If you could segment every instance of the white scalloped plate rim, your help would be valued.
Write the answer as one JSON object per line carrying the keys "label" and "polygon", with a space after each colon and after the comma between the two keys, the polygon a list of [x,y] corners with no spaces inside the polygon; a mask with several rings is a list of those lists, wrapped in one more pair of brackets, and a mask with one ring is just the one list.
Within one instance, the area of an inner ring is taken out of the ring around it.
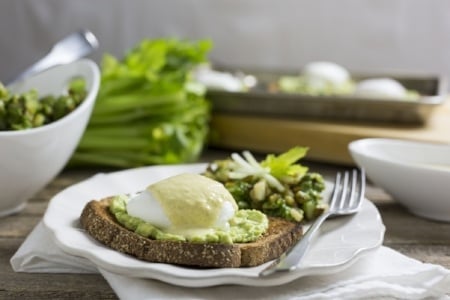
{"label": "white scalloped plate rim", "polygon": [[[258,273],[270,262],[257,267],[247,268],[198,269],[166,264],[145,262],[128,255],[115,251],[91,238],[79,225],[79,217],[84,206],[88,201],[122,193],[131,193],[143,189],[149,184],[173,175],[185,172],[199,173],[205,170],[206,164],[200,164],[190,164],[144,167],[109,173],[100,173],[92,177],[66,188],[51,199],[44,217],[44,224],[52,234],[54,240],[61,249],[69,254],[86,258],[96,265],[108,271],[122,275],[141,278],[154,279],[175,285],[189,287],[203,287],[228,284],[251,286],[272,286],[285,284],[304,276],[333,273],[338,272],[348,267],[360,257],[377,249],[383,242],[385,228],[378,210],[370,201],[365,200],[359,213],[350,217],[336,218],[325,222],[322,226],[320,234],[313,242],[308,252],[297,270],[289,272],[276,273],[266,277],[258,277]],[[332,184],[327,181],[327,191],[331,189]]]}

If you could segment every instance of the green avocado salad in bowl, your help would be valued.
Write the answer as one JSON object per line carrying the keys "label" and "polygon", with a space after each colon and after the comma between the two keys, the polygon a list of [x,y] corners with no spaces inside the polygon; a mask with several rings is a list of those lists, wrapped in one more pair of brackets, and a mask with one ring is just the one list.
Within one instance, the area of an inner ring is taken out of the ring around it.
{"label": "green avocado salad in bowl", "polygon": [[327,206],[323,201],[322,193],[325,188],[325,181],[319,173],[309,172],[309,168],[296,162],[306,155],[308,148],[304,147],[295,147],[279,155],[269,154],[263,161],[257,161],[249,151],[245,151],[241,154],[233,153],[229,158],[222,160],[217,160],[209,164],[203,175],[222,183],[233,196],[240,209],[257,209],[270,216],[283,218],[290,221],[299,222],[311,220],[323,213]]}

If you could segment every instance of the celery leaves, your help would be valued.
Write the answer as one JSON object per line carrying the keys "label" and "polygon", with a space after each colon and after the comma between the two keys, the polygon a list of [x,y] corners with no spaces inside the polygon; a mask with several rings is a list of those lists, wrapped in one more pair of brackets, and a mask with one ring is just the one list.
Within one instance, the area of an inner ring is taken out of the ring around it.
{"label": "celery leaves", "polygon": [[261,161],[261,166],[265,167],[270,169],[270,173],[275,177],[279,179],[286,177],[300,177],[307,173],[308,168],[299,164],[296,164],[296,162],[305,156],[308,150],[308,147],[295,147],[277,156],[273,154],[268,155],[265,160]]}
{"label": "celery leaves", "polygon": [[195,85],[191,78],[191,70],[200,63],[207,62],[207,55],[212,45],[207,39],[195,42],[174,39],[144,39],[120,59],[108,54],[103,55],[101,86],[89,124],[72,159],[72,165],[100,165],[125,168],[145,165],[179,163],[194,161],[198,158],[206,141],[211,106],[204,96],[205,89]]}

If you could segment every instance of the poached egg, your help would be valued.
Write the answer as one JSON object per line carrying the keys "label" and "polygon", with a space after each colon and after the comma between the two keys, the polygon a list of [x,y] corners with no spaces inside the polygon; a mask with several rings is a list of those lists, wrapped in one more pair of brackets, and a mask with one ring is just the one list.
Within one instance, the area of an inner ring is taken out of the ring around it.
{"label": "poached egg", "polygon": [[234,199],[227,189],[221,183],[214,180],[198,174],[185,173],[164,179],[149,186],[143,191],[130,199],[127,204],[127,213],[132,216],[139,218],[157,227],[166,232],[185,236],[194,235],[200,233],[206,233],[212,230],[219,230],[228,231],[230,227],[229,221],[239,209]]}

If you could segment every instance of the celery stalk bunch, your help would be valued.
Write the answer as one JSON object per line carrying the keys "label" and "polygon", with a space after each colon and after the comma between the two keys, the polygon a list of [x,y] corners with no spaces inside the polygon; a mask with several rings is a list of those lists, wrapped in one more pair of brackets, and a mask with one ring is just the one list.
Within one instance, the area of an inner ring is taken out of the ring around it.
{"label": "celery stalk bunch", "polygon": [[200,154],[206,141],[211,106],[204,96],[206,91],[205,87],[192,80],[191,72],[198,64],[207,62],[207,55],[212,45],[209,40],[191,41],[183,41],[175,39],[146,39],[139,43],[120,60],[109,54],[104,55],[102,63],[102,74],[101,85],[91,119],[71,162],[76,165],[99,165],[123,168],[147,165],[179,163],[195,161]]}

